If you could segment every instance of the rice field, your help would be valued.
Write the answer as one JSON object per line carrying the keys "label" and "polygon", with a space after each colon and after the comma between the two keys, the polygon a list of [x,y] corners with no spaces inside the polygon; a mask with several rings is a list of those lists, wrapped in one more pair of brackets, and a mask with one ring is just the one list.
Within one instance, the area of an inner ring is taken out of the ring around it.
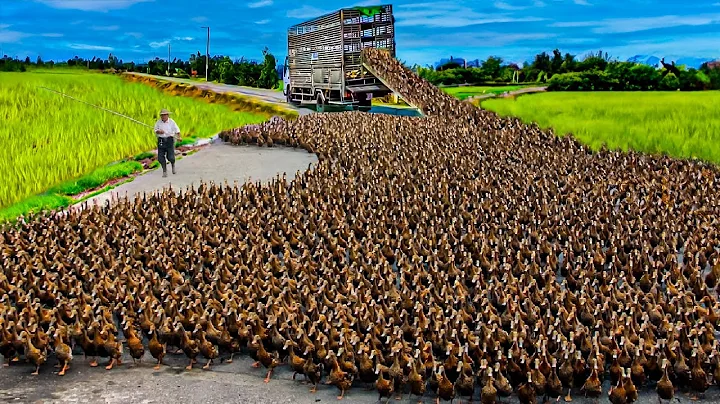
{"label": "rice field", "polygon": [[533,121],[546,128],[552,127],[559,136],[570,132],[580,141],[597,150],[604,144],[610,149],[633,150],[654,154],[665,154],[678,158],[695,158],[720,164],[720,115],[717,108],[720,103],[720,91],[704,91],[700,92],[551,92],[520,96],[514,99],[490,99],[482,101],[481,106],[504,116],[516,116],[527,122]]}
{"label": "rice field", "polygon": [[154,148],[156,144],[152,130],[129,120],[39,88],[44,86],[96,105],[119,112],[152,126],[160,109],[166,108],[173,112],[172,118],[178,123],[184,139],[210,137],[221,130],[264,121],[269,117],[264,113],[236,112],[221,104],[213,104],[187,97],[173,96],[144,84],[127,82],[118,76],[84,72],[55,70],[47,72],[0,73],[0,117],[4,118],[0,130],[0,172],[2,176],[0,183],[0,208],[6,207],[33,195],[41,193],[56,185],[75,178],[102,166]]}
{"label": "rice field", "polygon": [[512,85],[508,86],[470,86],[446,87],[440,88],[448,94],[453,96],[461,100],[464,100],[472,96],[476,96],[490,94],[501,94],[505,92],[515,91],[527,87],[527,85]]}

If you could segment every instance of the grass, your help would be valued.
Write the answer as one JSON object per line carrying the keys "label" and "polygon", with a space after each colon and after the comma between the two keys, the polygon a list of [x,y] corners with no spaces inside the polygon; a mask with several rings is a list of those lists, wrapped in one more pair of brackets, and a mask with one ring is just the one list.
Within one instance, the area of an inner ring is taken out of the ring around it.
{"label": "grass", "polygon": [[147,159],[152,158],[156,155],[152,152],[146,151],[148,152],[143,152],[136,155],[132,158],[136,161],[141,161]]}
{"label": "grass", "polygon": [[493,94],[497,95],[505,92],[518,90],[529,86],[527,85],[512,85],[510,86],[472,86],[450,87],[443,87],[442,90],[451,95],[461,100],[474,96],[489,94]]}
{"label": "grass", "polygon": [[[57,186],[107,164],[155,148],[156,141],[151,129],[123,118],[39,88],[44,86],[99,106],[113,110],[150,125],[154,123],[161,107],[171,110],[186,142],[213,136],[221,130],[264,121],[271,115],[265,111],[250,112],[237,110],[221,103],[211,103],[184,97],[176,97],[153,87],[137,83],[130,83],[115,75],[69,70],[52,69],[21,73],[0,73],[0,109],[3,123],[0,127],[0,170],[3,179],[0,183],[0,208],[7,207]],[[21,206],[32,207],[45,202],[50,208],[63,199],[53,198],[51,194],[32,198],[18,207],[19,211],[27,211]],[[73,192],[86,183],[81,182],[71,187]],[[106,168],[111,172],[120,168]],[[86,184],[95,183],[92,178]]]}
{"label": "grass", "polygon": [[126,161],[114,164],[99,168],[90,173],[75,180],[65,182],[48,190],[47,193],[70,196],[80,194],[86,190],[96,188],[104,184],[109,181],[119,178],[127,177],[135,173],[143,170],[143,165],[136,161]]}
{"label": "grass", "polygon": [[72,197],[53,194],[45,194],[33,196],[11,206],[1,209],[0,210],[0,223],[12,221],[18,218],[19,216],[34,212],[38,212],[42,210],[53,210],[55,209],[69,206],[73,201]]}
{"label": "grass", "polygon": [[51,188],[42,194],[29,197],[20,202],[0,210],[0,223],[13,220],[19,216],[37,213],[43,210],[51,210],[63,208],[86,199],[90,196],[96,195],[119,184],[111,185],[88,194],[77,200],[73,197],[91,189],[95,189],[112,180],[128,177],[143,170],[143,166],[136,161],[130,160],[112,164],[97,169],[79,178],[67,181]]}
{"label": "grass", "polygon": [[720,164],[720,117],[717,113],[717,107],[720,103],[720,91],[695,92],[552,92],[521,96],[514,99],[490,99],[482,101],[481,106],[505,116],[516,116],[527,122],[533,121],[546,128],[551,127],[560,135],[571,133],[580,141],[597,151],[604,143],[609,149],[632,150],[653,154],[665,154],[678,158],[695,158]]}

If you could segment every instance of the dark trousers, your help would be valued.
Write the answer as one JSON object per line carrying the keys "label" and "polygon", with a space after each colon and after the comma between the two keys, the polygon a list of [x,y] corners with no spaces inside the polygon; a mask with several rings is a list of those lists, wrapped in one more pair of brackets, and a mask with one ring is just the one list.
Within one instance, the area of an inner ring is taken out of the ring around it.
{"label": "dark trousers", "polygon": [[162,167],[165,172],[166,166],[168,160],[174,167],[175,161],[175,139],[172,137],[159,137],[157,149],[158,149],[158,160]]}

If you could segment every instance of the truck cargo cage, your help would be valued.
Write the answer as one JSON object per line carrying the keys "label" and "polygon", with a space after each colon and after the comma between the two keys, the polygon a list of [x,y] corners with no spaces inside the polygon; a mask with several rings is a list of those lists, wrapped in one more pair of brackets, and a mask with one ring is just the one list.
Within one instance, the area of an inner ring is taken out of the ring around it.
{"label": "truck cargo cage", "polygon": [[288,56],[286,62],[286,69],[283,79],[285,87],[284,91],[289,101],[328,104],[352,104],[369,105],[371,99],[383,96],[392,92],[388,87],[363,65],[360,54],[364,48],[371,47],[388,50],[395,58],[395,38],[394,19],[391,5],[345,8],[288,28]]}

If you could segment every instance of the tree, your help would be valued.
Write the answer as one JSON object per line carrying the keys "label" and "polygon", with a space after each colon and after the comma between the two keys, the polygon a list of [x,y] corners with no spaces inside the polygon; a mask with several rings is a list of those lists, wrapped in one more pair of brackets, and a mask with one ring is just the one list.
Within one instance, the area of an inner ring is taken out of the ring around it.
{"label": "tree", "polygon": [[40,55],[39,54],[36,60],[36,64],[39,68],[40,67],[44,66],[44,63]]}
{"label": "tree", "polygon": [[501,74],[501,70],[503,63],[503,59],[495,56],[489,56],[486,60],[482,62],[481,67],[482,72],[492,80],[499,78]]}
{"label": "tree", "polygon": [[261,67],[261,71],[260,76],[258,82],[258,87],[265,88],[273,88],[277,87],[278,77],[275,70],[276,60],[274,56],[270,53],[268,48],[266,46],[262,52],[264,57],[264,61]]}
{"label": "tree", "polygon": [[564,61],[562,53],[558,49],[554,49],[553,52],[553,57],[551,61],[550,69],[549,73],[552,75],[553,74],[562,73],[562,66]]}
{"label": "tree", "polygon": [[563,60],[562,67],[563,72],[572,72],[576,70],[577,66],[577,61],[575,60],[575,56],[570,54],[571,53],[565,53]]}

